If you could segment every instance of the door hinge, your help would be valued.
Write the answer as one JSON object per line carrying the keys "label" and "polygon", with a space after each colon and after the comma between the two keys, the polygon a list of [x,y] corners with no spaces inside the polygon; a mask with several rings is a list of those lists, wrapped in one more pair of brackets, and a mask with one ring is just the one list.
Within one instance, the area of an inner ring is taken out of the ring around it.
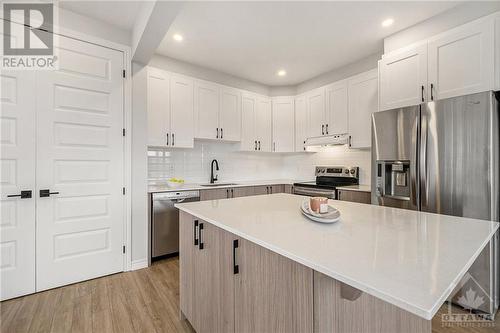
{"label": "door hinge", "polygon": [[122,190],[123,195],[125,195],[125,187],[123,187]]}
{"label": "door hinge", "polygon": [[122,130],[122,136],[125,137],[126,131],[124,127]]}
{"label": "door hinge", "polygon": [[125,253],[126,248],[124,244],[122,248],[122,253],[125,254]]}
{"label": "door hinge", "polygon": [[124,68],[122,74],[123,74],[123,78],[126,78],[126,71]]}

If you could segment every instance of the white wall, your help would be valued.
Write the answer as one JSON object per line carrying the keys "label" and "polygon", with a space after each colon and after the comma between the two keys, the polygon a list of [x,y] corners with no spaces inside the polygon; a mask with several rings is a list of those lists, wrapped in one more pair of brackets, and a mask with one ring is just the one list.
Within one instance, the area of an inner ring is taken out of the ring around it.
{"label": "white wall", "polygon": [[59,8],[59,25],[64,28],[79,32],[106,40],[125,45],[131,45],[131,35],[128,31],[120,29],[105,22],[88,17],[65,9]]}
{"label": "white wall", "polygon": [[381,51],[364,58],[347,65],[322,74],[318,76],[297,85],[296,90],[297,94],[299,94],[346,78],[378,67],[378,60],[381,59],[382,51]]}
{"label": "white wall", "polygon": [[228,74],[222,72],[199,66],[164,56],[155,54],[149,63],[150,66],[201,79],[215,82],[233,87],[250,91],[265,95],[269,95],[269,87],[265,85]]}
{"label": "white wall", "polygon": [[445,12],[430,18],[413,26],[385,38],[384,43],[384,52],[387,53],[413,43],[430,37],[481,17],[500,10],[500,1],[470,1],[459,5]]}

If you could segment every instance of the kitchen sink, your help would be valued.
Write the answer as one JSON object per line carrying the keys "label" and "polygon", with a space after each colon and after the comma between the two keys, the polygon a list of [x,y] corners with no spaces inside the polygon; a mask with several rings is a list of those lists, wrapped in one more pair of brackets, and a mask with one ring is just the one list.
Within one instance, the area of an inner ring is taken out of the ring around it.
{"label": "kitchen sink", "polygon": [[224,186],[239,185],[235,183],[214,183],[212,184],[202,184],[199,186],[208,187],[213,187]]}

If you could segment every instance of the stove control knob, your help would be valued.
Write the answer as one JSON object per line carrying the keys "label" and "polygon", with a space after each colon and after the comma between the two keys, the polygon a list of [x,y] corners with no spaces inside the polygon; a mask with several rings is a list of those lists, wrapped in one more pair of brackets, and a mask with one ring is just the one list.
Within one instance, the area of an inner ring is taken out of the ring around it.
{"label": "stove control knob", "polygon": [[349,174],[349,170],[347,168],[345,171],[345,174]]}
{"label": "stove control knob", "polygon": [[350,172],[351,174],[355,174],[355,169],[351,169]]}

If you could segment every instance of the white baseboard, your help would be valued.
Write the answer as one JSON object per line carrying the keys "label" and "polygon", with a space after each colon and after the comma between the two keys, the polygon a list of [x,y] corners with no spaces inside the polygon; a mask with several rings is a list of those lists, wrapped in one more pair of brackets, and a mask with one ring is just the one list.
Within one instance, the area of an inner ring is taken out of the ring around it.
{"label": "white baseboard", "polygon": [[140,260],[136,260],[132,261],[131,266],[131,270],[136,270],[148,267],[148,260],[146,259],[138,259]]}

